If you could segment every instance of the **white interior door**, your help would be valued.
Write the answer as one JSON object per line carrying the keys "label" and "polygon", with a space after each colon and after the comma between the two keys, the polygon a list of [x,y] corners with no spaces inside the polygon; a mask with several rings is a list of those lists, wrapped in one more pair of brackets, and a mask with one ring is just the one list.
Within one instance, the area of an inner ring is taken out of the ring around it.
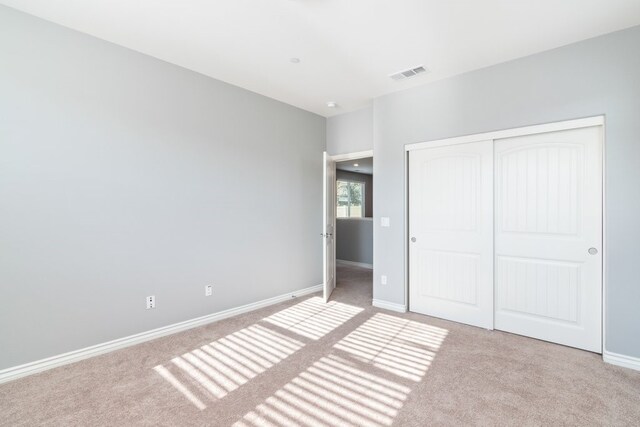
{"label": "white interior door", "polygon": [[330,296],[336,285],[336,254],[335,241],[336,205],[336,165],[334,160],[324,151],[323,156],[323,230],[322,234],[323,246],[323,292],[325,303],[329,300]]}
{"label": "white interior door", "polygon": [[495,328],[502,330],[601,353],[602,282],[602,127],[591,127],[495,140],[496,179],[495,184],[495,251]]}
{"label": "white interior door", "polygon": [[410,311],[422,313],[489,329],[493,329],[493,141],[477,142],[411,151],[409,157],[409,199]]}

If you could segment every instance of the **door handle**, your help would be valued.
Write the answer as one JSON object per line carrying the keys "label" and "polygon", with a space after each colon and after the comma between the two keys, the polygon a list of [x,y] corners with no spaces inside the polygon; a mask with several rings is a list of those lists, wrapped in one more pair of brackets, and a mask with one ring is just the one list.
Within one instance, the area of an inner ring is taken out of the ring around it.
{"label": "door handle", "polygon": [[410,239],[412,243],[415,243],[417,241],[416,237],[411,237],[411,239]]}
{"label": "door handle", "polygon": [[599,253],[598,252],[597,248],[593,247],[592,247],[588,249],[588,253],[591,255],[595,255]]}

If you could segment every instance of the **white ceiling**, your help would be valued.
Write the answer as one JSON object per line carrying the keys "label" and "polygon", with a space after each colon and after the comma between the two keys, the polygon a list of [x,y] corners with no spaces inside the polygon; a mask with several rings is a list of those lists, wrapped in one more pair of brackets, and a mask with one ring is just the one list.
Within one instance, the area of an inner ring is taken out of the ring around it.
{"label": "white ceiling", "polygon": [[[640,0],[305,0],[0,0],[4,4],[37,16],[325,116],[329,116],[360,108],[377,96],[560,46],[635,25],[640,24]],[[424,64],[431,72],[400,82],[391,81],[389,74]],[[340,107],[332,110],[326,106],[327,101],[336,101]],[[300,57],[300,64],[290,63],[292,57]]]}
{"label": "white ceiling", "polygon": [[[373,174],[373,157],[368,157],[368,158],[339,162],[336,163],[336,169],[345,171],[361,173],[370,175]],[[354,166],[357,164],[359,166]]]}

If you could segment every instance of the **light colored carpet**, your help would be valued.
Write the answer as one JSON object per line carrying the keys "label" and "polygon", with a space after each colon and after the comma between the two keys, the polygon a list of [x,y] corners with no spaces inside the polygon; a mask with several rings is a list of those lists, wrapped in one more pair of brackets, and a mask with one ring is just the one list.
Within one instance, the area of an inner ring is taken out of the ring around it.
{"label": "light colored carpet", "polygon": [[294,300],[247,314],[8,383],[0,386],[0,426],[72,425],[273,426],[306,425],[408,426],[453,425],[640,425],[640,373],[603,363],[599,355],[505,333],[480,329],[415,314],[398,314],[371,307],[371,271],[342,266],[333,301],[326,307],[316,295]]}

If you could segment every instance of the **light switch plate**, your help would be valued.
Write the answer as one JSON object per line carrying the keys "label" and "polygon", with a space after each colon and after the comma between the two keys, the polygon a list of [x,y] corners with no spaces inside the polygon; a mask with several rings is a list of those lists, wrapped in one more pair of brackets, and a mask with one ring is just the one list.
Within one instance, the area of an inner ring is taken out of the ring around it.
{"label": "light switch plate", "polygon": [[380,281],[381,285],[386,285],[387,283],[387,276],[385,275],[381,275],[381,277]]}
{"label": "light switch plate", "polygon": [[381,223],[381,227],[390,227],[390,218],[388,217],[381,217],[380,221]]}

